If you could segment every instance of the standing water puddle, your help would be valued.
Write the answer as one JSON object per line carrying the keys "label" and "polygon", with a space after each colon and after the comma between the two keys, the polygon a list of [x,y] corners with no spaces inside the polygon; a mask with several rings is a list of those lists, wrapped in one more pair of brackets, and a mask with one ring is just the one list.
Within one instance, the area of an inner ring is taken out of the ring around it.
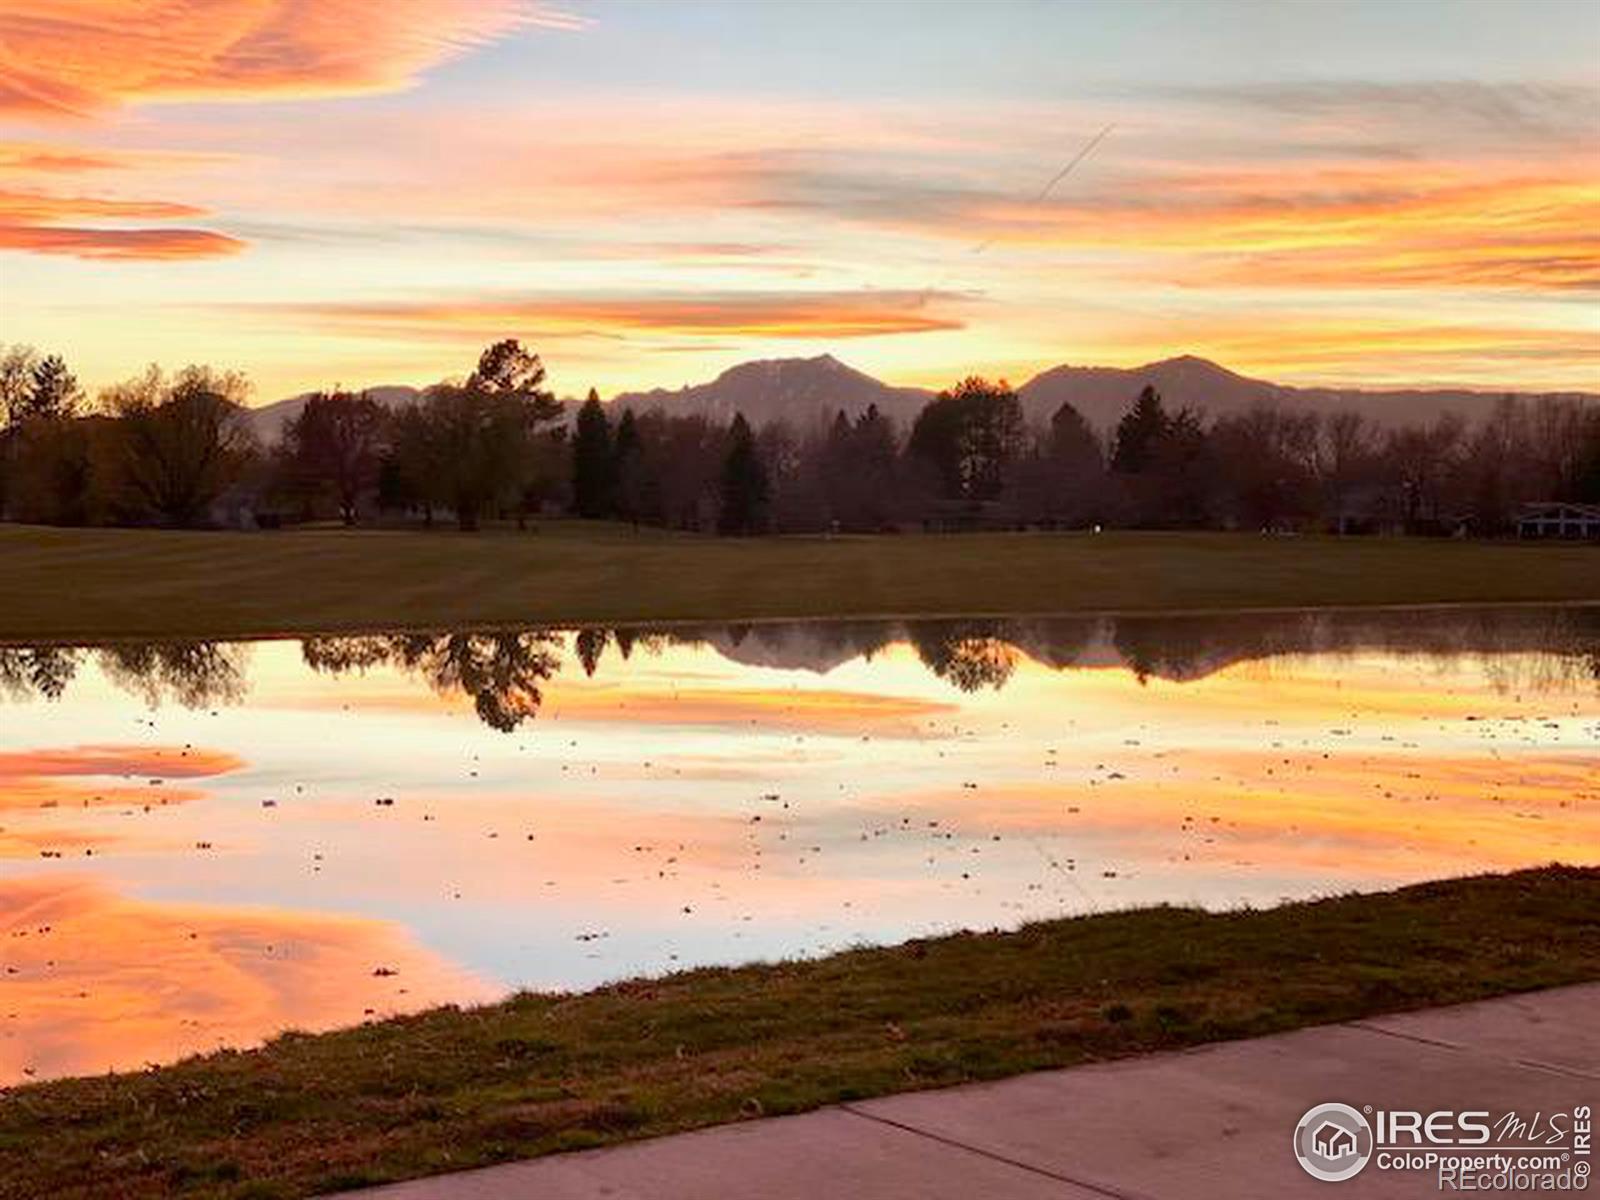
{"label": "standing water puddle", "polygon": [[296,1029],[322,1029],[443,1002],[488,1000],[517,988],[579,988],[635,974],[784,957],[1160,902],[1225,908],[1547,863],[1600,861],[1600,608],[1519,608],[1172,618],[1030,618],[1005,621],[849,622],[688,629],[341,637],[250,643],[175,642],[78,648],[0,648],[0,1083],[130,1068]]}

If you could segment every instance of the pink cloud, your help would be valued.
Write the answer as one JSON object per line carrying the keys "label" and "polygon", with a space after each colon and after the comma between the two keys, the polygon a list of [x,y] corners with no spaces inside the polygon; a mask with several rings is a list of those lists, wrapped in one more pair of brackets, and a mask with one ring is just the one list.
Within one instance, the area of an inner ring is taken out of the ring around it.
{"label": "pink cloud", "polygon": [[0,6],[0,111],[37,116],[86,116],[129,101],[323,96],[396,90],[432,66],[524,26],[576,29],[583,19],[529,0],[331,0],[8,0]]}
{"label": "pink cloud", "polygon": [[167,220],[199,215],[202,211],[191,206],[161,201],[124,200],[0,190],[0,248],[45,254],[68,255],[85,259],[142,260],[169,260],[218,257],[238,253],[246,244],[222,233],[183,227],[139,228],[63,224],[83,220]]}

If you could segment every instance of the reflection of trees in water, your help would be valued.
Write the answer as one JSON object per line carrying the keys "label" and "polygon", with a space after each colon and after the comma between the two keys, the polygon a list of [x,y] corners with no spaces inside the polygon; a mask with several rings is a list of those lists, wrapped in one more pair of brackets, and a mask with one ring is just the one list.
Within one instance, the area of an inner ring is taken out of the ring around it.
{"label": "reflection of trees in water", "polygon": [[1122,662],[1142,684],[1151,676],[1176,680],[1184,680],[1198,678],[1218,668],[1202,666],[1219,652],[1215,632],[1210,635],[1193,629],[1169,628],[1158,620],[1139,618],[1112,620],[1111,642]]}
{"label": "reflection of trees in water", "polygon": [[1228,614],[1209,616],[1143,616],[1115,618],[1110,637],[1119,657],[1141,680],[1153,676],[1178,681],[1199,679],[1239,662],[1316,656],[1346,659],[1373,652],[1404,661],[1425,662],[1443,675],[1475,664],[1492,686],[1501,692],[1565,690],[1600,677],[1600,608],[1589,607],[1437,610],[1433,609]]}
{"label": "reflection of trees in water", "polygon": [[959,622],[912,622],[906,627],[909,638],[920,660],[932,671],[964,692],[973,692],[985,687],[998,690],[1009,680],[1016,666],[1020,651],[1005,635],[1006,631],[1002,623],[990,621],[963,621]]}
{"label": "reflection of trees in water", "polygon": [[[963,692],[1001,688],[1011,679],[1022,655],[1053,668],[1125,665],[1141,679],[1196,680],[1243,661],[1352,656],[1366,652],[1430,664],[1443,673],[1473,665],[1500,691],[1568,691],[1600,682],[1600,607],[1262,613],[1177,617],[1143,616],[890,621],[875,620],[585,629],[573,634],[573,652],[586,675],[594,676],[612,662],[674,646],[708,647],[739,665],[823,673],[851,660],[870,659],[891,644],[906,643],[932,672]],[[530,629],[517,632],[310,637],[301,641],[303,661],[314,671],[338,675],[388,665],[420,678],[438,693],[469,695],[484,723],[507,732],[538,713],[543,684],[559,672],[564,633]],[[247,691],[248,644],[195,641],[163,641],[96,647],[0,647],[0,697],[23,701],[61,699],[85,661],[93,660],[107,679],[153,707],[168,701],[195,708],[240,701]]]}
{"label": "reflection of trees in water", "polygon": [[390,663],[394,655],[392,636],[385,635],[359,636],[328,636],[304,638],[301,643],[302,658],[306,665],[318,672],[338,675],[353,672],[364,672],[368,669]]}
{"label": "reflection of trees in water", "polygon": [[541,685],[560,669],[560,635],[546,630],[513,633],[470,633],[310,638],[302,641],[302,658],[312,669],[336,674],[388,664],[421,678],[439,695],[464,694],[471,697],[480,720],[498,731],[511,732],[523,721],[536,715],[542,701]]}
{"label": "reflection of trees in water", "polygon": [[1054,667],[1070,665],[1080,660],[1100,623],[1095,618],[1031,618],[1011,620],[989,619],[935,620],[858,620],[659,627],[614,632],[620,646],[624,636],[652,651],[668,645],[707,647],[742,665],[823,673],[848,661],[872,658],[892,644],[908,643],[928,668],[963,691],[1002,687],[1010,678],[1022,653]]}
{"label": "reflection of trees in water", "polygon": [[51,646],[30,647],[0,647],[0,692],[15,700],[28,700],[36,696],[48,700],[59,699],[75,676],[83,653],[80,648]]}
{"label": "reflection of trees in water", "polygon": [[930,670],[964,691],[1002,687],[1014,673],[1019,652],[1044,665],[1061,669],[1084,665],[1125,666],[1143,680],[1154,677],[1180,682],[1200,679],[1240,662],[1320,656],[1345,659],[1366,652],[1428,663],[1444,673],[1475,665],[1500,690],[1559,690],[1600,678],[1600,607],[1263,612],[1210,615],[765,623],[735,626],[674,627],[615,632],[617,642],[627,637],[652,650],[667,645],[708,646],[741,665],[825,672],[852,659],[869,658],[894,642],[908,643]]}
{"label": "reflection of trees in water", "polygon": [[[600,628],[586,628],[578,632],[574,640],[576,653],[587,676],[593,677],[599,665],[603,653],[611,636],[608,631]],[[625,658],[628,651],[623,650]]]}
{"label": "reflection of trees in water", "polygon": [[117,686],[143,699],[152,709],[169,700],[191,709],[240,702],[248,690],[247,677],[248,645],[205,641],[164,641],[120,644],[99,649],[95,658],[102,673]]}
{"label": "reflection of trees in water", "polygon": [[247,691],[246,665],[249,652],[244,644],[201,641],[160,641],[116,644],[97,648],[48,646],[0,648],[0,692],[15,700],[60,699],[89,654],[107,680],[154,708],[168,701],[192,708],[239,702]]}

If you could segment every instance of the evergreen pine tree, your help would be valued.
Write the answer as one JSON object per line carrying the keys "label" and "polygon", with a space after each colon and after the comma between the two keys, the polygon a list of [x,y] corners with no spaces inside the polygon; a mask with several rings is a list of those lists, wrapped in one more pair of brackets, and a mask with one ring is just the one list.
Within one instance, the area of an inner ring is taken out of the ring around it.
{"label": "evergreen pine tree", "polygon": [[756,445],[753,433],[743,414],[738,413],[730,426],[721,480],[721,509],[719,517],[719,533],[740,535],[764,532],[767,526],[770,497],[770,482]]}
{"label": "evergreen pine tree", "polygon": [[1136,474],[1148,468],[1160,443],[1169,432],[1171,424],[1163,406],[1161,396],[1152,386],[1146,385],[1141,391],[1134,405],[1118,424],[1111,460],[1112,469],[1118,472]]}
{"label": "evergreen pine tree", "polygon": [[82,396],[82,390],[76,378],[59,355],[50,355],[37,362],[32,371],[30,385],[24,404],[24,415],[48,419],[74,416]]}
{"label": "evergreen pine tree", "polygon": [[573,464],[573,508],[581,518],[595,519],[610,515],[613,510],[614,464],[610,423],[595,391],[591,389],[577,416],[572,444]]}
{"label": "evergreen pine tree", "polygon": [[634,411],[627,408],[618,423],[612,449],[613,508],[616,515],[637,525],[646,514],[644,470],[644,448]]}

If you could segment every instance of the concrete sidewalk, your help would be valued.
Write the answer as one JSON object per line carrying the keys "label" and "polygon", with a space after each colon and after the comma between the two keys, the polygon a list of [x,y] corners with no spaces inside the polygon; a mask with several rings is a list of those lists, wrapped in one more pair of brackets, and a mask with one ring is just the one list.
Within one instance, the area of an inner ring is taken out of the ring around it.
{"label": "concrete sidewalk", "polygon": [[902,1095],[794,1116],[739,1124],[606,1149],[563,1155],[348,1194],[364,1200],[703,1200],[718,1197],[808,1200],[862,1197],[982,1200],[1154,1200],[1419,1197],[1440,1194],[1431,1173],[1367,1170],[1336,1186],[1304,1174],[1290,1150],[1296,1124],[1311,1105],[1336,1100],[1359,1108],[1516,1110],[1523,1116],[1600,1103],[1600,985],[1587,985],[1033,1075],[980,1085]]}

